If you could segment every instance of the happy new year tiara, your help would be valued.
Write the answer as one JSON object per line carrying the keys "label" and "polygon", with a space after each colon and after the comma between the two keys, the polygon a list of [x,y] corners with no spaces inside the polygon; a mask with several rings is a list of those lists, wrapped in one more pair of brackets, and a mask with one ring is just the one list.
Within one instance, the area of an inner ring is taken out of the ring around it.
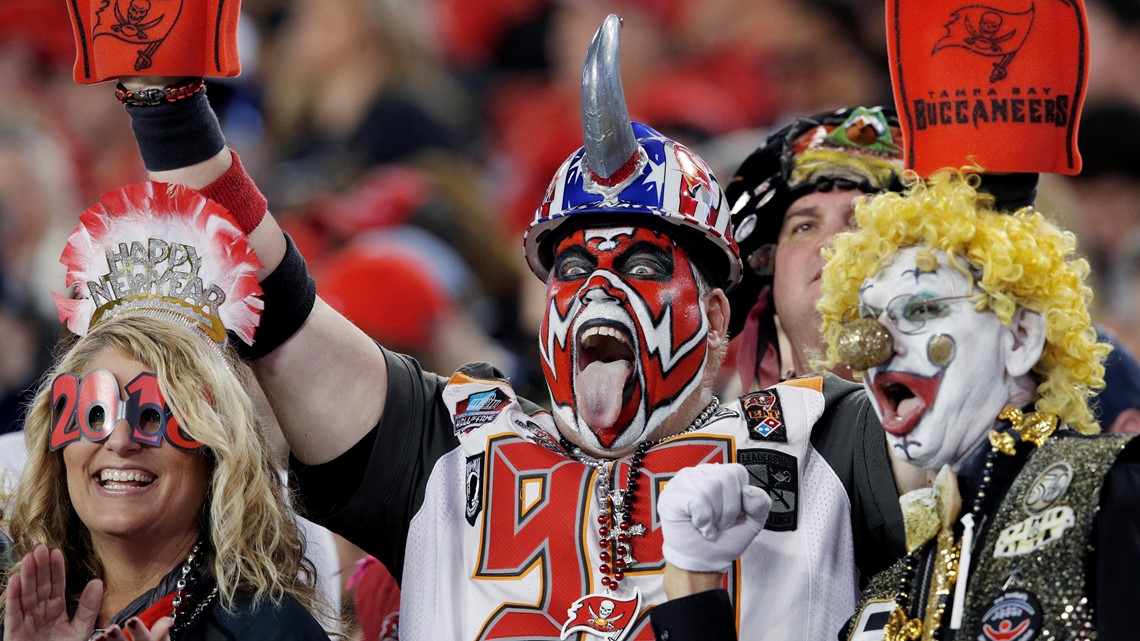
{"label": "happy new year tiara", "polygon": [[124,315],[143,315],[160,318],[197,330],[216,344],[223,344],[228,330],[250,345],[263,307],[256,272],[262,265],[247,242],[246,237],[225,208],[188,187],[148,181],[108,192],[80,216],[80,223],[70,237],[59,261],[67,268],[66,286],[74,289],[74,298],[54,294],[61,321],[76,335],[83,336],[96,324]]}

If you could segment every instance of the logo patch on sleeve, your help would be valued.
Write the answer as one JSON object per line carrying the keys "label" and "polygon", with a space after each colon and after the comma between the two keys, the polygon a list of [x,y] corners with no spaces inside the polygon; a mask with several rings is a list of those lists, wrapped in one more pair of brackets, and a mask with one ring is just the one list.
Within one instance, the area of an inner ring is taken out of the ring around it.
{"label": "logo patch on sleeve", "polygon": [[466,458],[465,479],[465,517],[470,526],[474,526],[476,520],[482,509],[483,486],[482,481],[482,476],[484,457],[484,452]]}
{"label": "logo patch on sleeve", "polygon": [[749,436],[751,440],[788,443],[786,428],[784,424],[778,394],[772,390],[764,390],[741,397],[741,404],[749,431]]}
{"label": "logo patch on sleeve", "polygon": [[511,398],[498,387],[493,389],[472,394],[457,404],[454,413],[454,427],[457,434],[465,433],[494,420],[502,410],[506,409],[511,403]]}
{"label": "logo patch on sleeve", "polygon": [[797,526],[798,502],[798,467],[797,460],[793,455],[770,449],[741,449],[737,453],[737,462],[745,466],[749,474],[749,483],[767,491],[773,501],[765,527],[766,530],[781,531],[795,530]]}

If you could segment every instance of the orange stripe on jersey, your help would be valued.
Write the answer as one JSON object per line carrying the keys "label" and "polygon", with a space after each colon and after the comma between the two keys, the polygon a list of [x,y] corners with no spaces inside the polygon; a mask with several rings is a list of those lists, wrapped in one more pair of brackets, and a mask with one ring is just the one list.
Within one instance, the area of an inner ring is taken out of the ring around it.
{"label": "orange stripe on jersey", "polygon": [[506,388],[510,386],[506,381],[494,379],[475,378],[461,372],[455,372],[448,380],[448,385],[479,384],[490,385],[502,388]]}
{"label": "orange stripe on jersey", "polygon": [[804,377],[792,379],[779,383],[779,385],[804,388],[822,393],[823,381],[823,377],[819,376],[806,376]]}

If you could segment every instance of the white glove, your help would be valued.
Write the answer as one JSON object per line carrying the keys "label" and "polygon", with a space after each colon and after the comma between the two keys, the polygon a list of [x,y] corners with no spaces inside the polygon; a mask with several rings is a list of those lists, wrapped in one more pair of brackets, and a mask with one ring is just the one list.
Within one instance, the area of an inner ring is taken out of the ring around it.
{"label": "white glove", "polygon": [[683,469],[664,486],[658,504],[658,514],[662,524],[664,558],[667,562],[681,569],[694,572],[724,572],[740,556],[762,530],[771,506],[771,499],[765,490],[748,484],[748,471],[741,464],[702,464]]}

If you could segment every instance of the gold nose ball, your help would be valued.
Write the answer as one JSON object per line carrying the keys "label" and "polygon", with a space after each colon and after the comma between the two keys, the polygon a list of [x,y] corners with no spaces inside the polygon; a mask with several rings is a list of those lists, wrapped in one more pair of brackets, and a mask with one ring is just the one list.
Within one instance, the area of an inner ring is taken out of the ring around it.
{"label": "gold nose ball", "polygon": [[867,318],[850,321],[844,324],[837,342],[837,349],[840,360],[854,370],[864,371],[887,361],[894,352],[892,337],[883,325],[876,320]]}

